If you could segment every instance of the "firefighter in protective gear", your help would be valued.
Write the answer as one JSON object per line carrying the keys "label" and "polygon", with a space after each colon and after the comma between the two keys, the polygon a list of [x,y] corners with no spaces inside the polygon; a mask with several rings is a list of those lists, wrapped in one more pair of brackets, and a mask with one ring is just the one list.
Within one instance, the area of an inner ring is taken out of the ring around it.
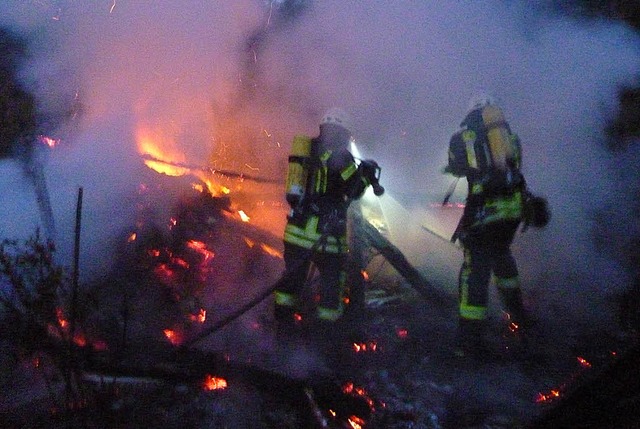
{"label": "firefighter in protective gear", "polygon": [[519,139],[511,130],[500,108],[491,96],[482,94],[473,98],[469,104],[470,108],[459,129],[450,139],[447,166],[444,171],[458,177],[467,177],[468,191],[465,207],[452,241],[460,240],[464,250],[464,258],[459,277],[459,307],[457,355],[474,354],[482,350],[487,321],[488,288],[493,275],[503,305],[510,316],[514,328],[526,322],[517,265],[510,248],[523,216],[523,199],[526,194],[525,180],[521,172],[521,147]]}
{"label": "firefighter in protective gear", "polygon": [[[289,158],[286,198],[291,208],[284,233],[284,253],[286,282],[274,292],[275,316],[279,329],[287,330],[310,306],[314,313],[306,315],[321,322],[335,322],[342,316],[344,309],[344,299],[347,271],[345,266],[348,252],[347,237],[347,211],[352,200],[360,198],[374,179],[370,163],[363,162],[358,165],[348,149],[352,136],[350,119],[342,109],[332,108],[321,119],[318,137],[298,136],[294,138],[292,154]],[[310,305],[305,288],[310,270],[314,265],[320,275],[319,298]]]}

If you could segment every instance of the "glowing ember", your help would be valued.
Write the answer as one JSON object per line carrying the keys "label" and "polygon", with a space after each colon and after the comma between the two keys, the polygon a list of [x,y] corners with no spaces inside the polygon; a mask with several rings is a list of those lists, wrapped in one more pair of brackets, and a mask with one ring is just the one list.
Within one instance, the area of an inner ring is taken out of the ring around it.
{"label": "glowing ember", "polygon": [[581,366],[587,368],[591,367],[591,364],[585,359],[581,357],[577,357],[577,359]]}
{"label": "glowing ember", "polygon": [[362,270],[361,273],[362,277],[365,281],[369,281],[369,277],[368,273],[364,270]]}
{"label": "glowing ember", "polygon": [[342,386],[342,391],[346,394],[352,395],[354,396],[358,396],[364,399],[367,403],[372,411],[375,411],[375,405],[373,399],[369,397],[367,393],[364,388],[355,386],[353,382],[347,382]]}
{"label": "glowing ember", "polygon": [[406,339],[408,336],[408,330],[404,328],[399,328],[396,330],[396,334],[399,338],[403,339]]}
{"label": "glowing ember", "polygon": [[208,391],[215,390],[225,389],[228,385],[225,379],[207,374],[203,383],[204,389]]}
{"label": "glowing ember", "polygon": [[377,351],[377,343],[374,341],[368,341],[370,342],[360,343],[353,343],[353,348],[357,353],[364,352],[373,352]]}
{"label": "glowing ember", "polygon": [[50,137],[44,136],[39,136],[39,141],[48,146],[53,148],[53,147],[57,146],[60,142],[60,139],[54,139]]}
{"label": "glowing ember", "polygon": [[363,428],[365,423],[363,419],[361,419],[356,416],[350,416],[348,419],[349,425],[354,429],[361,429]]}
{"label": "glowing ember", "polygon": [[195,314],[191,314],[190,316],[190,320],[201,323],[204,323],[206,320],[206,310],[202,308],[197,312],[199,313]]}
{"label": "glowing ember", "polygon": [[155,267],[154,272],[157,276],[166,280],[167,280],[171,279],[174,275],[174,271],[169,268],[168,265],[163,263]]}
{"label": "glowing ember", "polygon": [[552,389],[547,393],[538,393],[536,400],[537,403],[548,403],[555,400],[560,397],[561,394],[559,390]]}
{"label": "glowing ember", "polygon": [[61,308],[57,308],[56,310],[56,314],[58,322],[58,323],[62,329],[66,328],[68,326],[68,322],[64,317],[63,311]]}
{"label": "glowing ember", "polygon": [[176,331],[169,329],[165,329],[163,332],[165,336],[169,341],[172,345],[179,345],[181,342],[181,337]]}
{"label": "glowing ember", "polygon": [[195,240],[191,240],[187,242],[187,246],[191,249],[196,251],[203,256],[205,261],[209,260],[215,256],[215,253],[207,248],[206,244],[200,241]]}
{"label": "glowing ember", "polygon": [[132,242],[136,240],[137,236],[138,235],[134,232],[130,234],[127,240],[127,242]]}
{"label": "glowing ember", "polygon": [[273,257],[276,257],[283,260],[283,256],[281,252],[276,249],[265,244],[261,244],[260,246],[263,251],[267,254]]}

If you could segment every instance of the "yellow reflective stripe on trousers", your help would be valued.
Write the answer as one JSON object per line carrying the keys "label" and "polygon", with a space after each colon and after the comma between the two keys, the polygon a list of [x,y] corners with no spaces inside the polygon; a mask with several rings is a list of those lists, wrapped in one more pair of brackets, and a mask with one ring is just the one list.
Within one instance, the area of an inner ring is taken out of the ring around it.
{"label": "yellow reflective stripe on trousers", "polygon": [[[322,234],[317,231],[319,219],[317,216],[312,216],[307,222],[306,227],[302,228],[296,225],[288,224],[285,228],[284,241],[304,248],[311,249],[321,239]],[[340,253],[347,252],[347,242],[344,236],[337,238],[334,236],[326,236],[326,243],[320,243],[318,250],[322,252],[333,253]]]}
{"label": "yellow reflective stripe on trousers", "polygon": [[469,289],[468,282],[468,278],[471,272],[470,266],[471,260],[471,254],[467,249],[464,253],[464,261],[461,273],[460,272],[459,301],[459,313],[460,317],[470,320],[485,320],[487,316],[487,310],[486,306],[476,306],[468,304],[468,295]]}
{"label": "yellow reflective stripe on trousers", "polygon": [[470,320],[485,320],[487,316],[487,308],[485,307],[467,305],[463,303],[460,304],[459,313],[460,317]]}

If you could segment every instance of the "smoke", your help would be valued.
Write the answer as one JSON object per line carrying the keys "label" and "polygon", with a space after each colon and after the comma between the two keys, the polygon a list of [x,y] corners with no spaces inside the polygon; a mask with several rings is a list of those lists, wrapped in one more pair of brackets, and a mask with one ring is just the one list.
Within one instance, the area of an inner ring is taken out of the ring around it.
{"label": "smoke", "polygon": [[[532,190],[549,198],[554,221],[545,231],[533,231],[519,239],[516,248],[528,286],[557,297],[578,314],[625,284],[625,273],[615,262],[599,255],[592,242],[593,212],[619,198],[622,188],[607,169],[616,161],[602,147],[604,124],[616,111],[616,90],[639,72],[638,37],[629,28],[611,22],[570,20],[531,7],[527,2],[440,2],[434,1],[378,2],[309,1],[153,2],[51,0],[34,2],[6,0],[0,6],[0,23],[24,34],[30,44],[31,59],[22,71],[24,83],[36,96],[42,117],[52,118],[50,134],[62,142],[48,157],[46,168],[62,249],[70,255],[77,190],[84,187],[83,253],[98,273],[111,260],[98,243],[105,244],[133,221],[132,197],[142,165],[137,150],[142,137],[161,142],[164,154],[179,162],[203,163],[282,180],[290,138],[297,133],[316,134],[318,119],[326,108],[338,104],[353,113],[359,147],[366,157],[375,158],[383,168],[382,181],[389,194],[428,200],[442,198],[450,182],[439,170],[445,164],[448,140],[465,113],[467,101],[478,89],[490,90],[503,106],[513,129],[520,135],[524,146],[524,171]],[[32,197],[5,182],[15,207]],[[623,229],[629,222],[622,207],[611,222],[611,229]],[[3,235],[14,232],[5,219],[11,212],[3,211]],[[30,221],[21,219],[20,228],[26,229]],[[35,213],[30,225],[39,223]]]}

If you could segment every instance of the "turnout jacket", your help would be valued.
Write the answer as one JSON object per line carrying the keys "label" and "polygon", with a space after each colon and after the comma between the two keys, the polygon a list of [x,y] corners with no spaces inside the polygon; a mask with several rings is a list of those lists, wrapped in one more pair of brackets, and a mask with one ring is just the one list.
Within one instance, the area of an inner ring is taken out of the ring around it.
{"label": "turnout jacket", "polygon": [[318,252],[335,253],[344,253],[348,251],[346,232],[347,211],[352,200],[360,198],[371,183],[369,179],[357,165],[353,156],[345,147],[337,150],[323,150],[318,139],[312,139],[312,153],[308,168],[308,176],[306,189],[302,198],[288,201],[292,208],[285,228],[284,241],[304,248],[311,249],[315,247]]}

